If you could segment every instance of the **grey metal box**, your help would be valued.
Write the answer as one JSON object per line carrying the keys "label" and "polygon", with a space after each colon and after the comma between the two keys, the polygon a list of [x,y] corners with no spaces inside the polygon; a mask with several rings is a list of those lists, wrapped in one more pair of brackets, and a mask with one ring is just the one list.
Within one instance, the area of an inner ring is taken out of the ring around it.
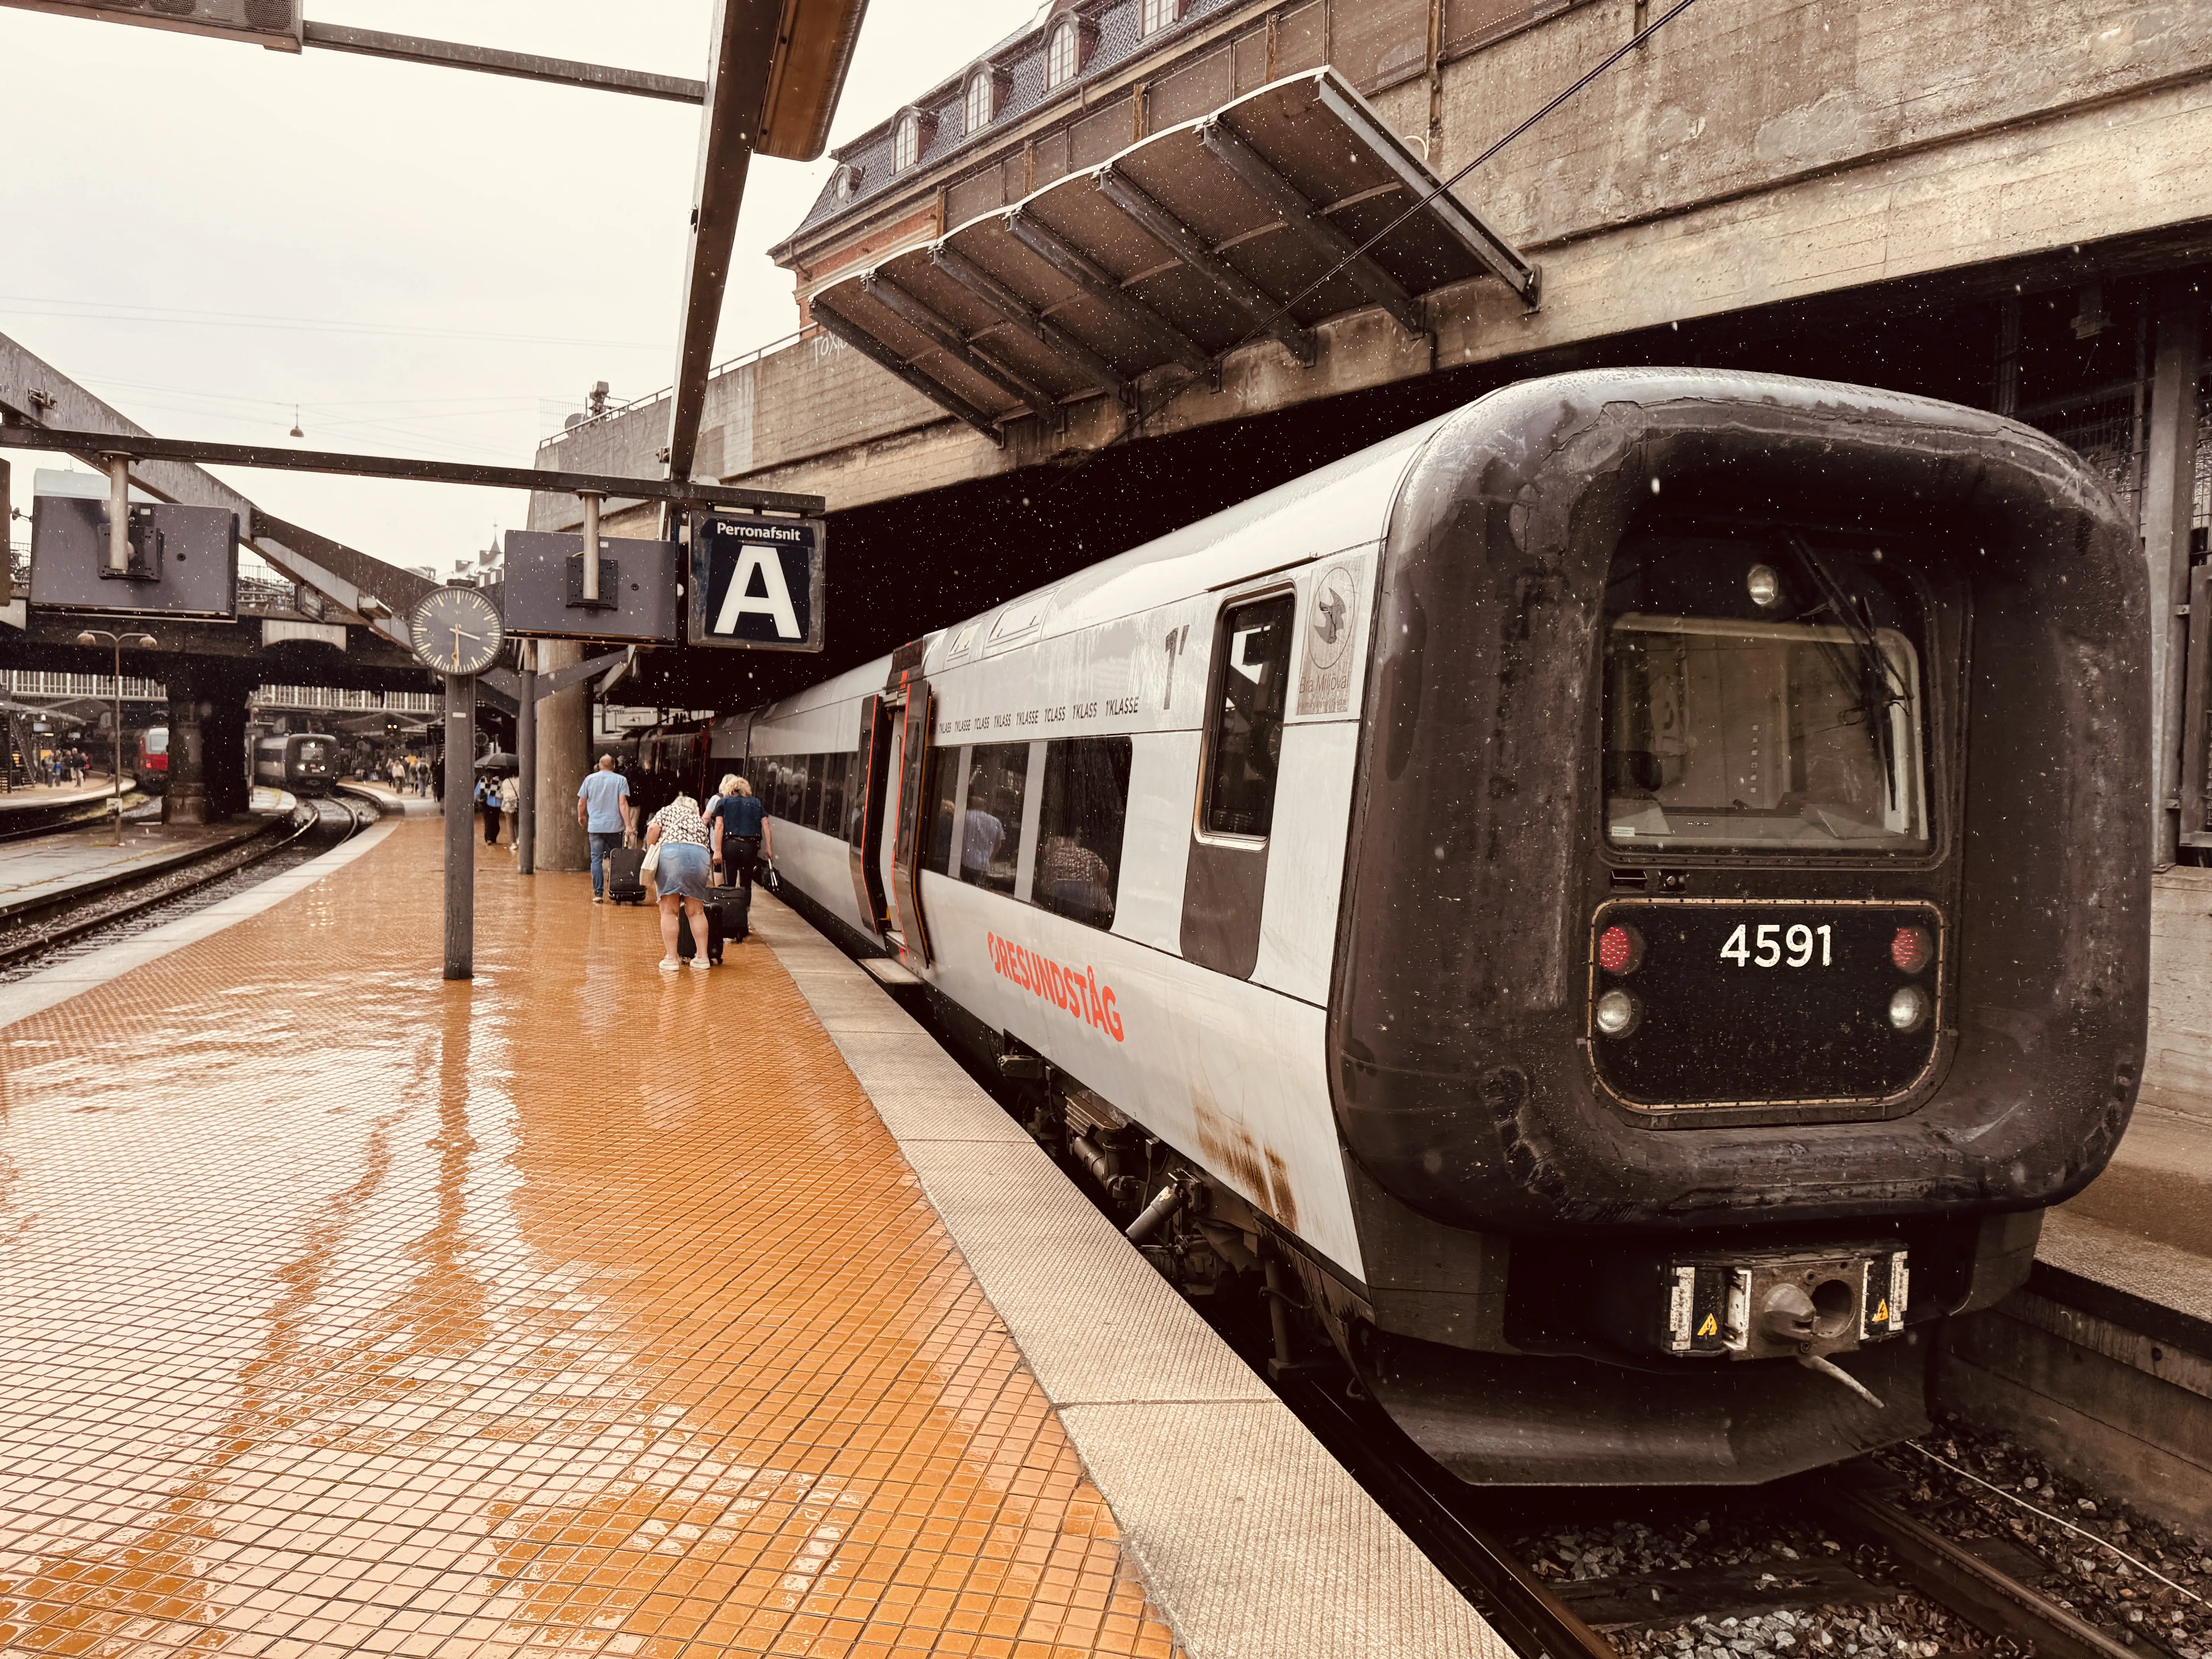
{"label": "grey metal box", "polygon": [[676,543],[630,538],[601,538],[601,609],[572,603],[571,564],[580,572],[583,537],[573,534],[510,531],[505,535],[504,622],[508,634],[532,637],[673,645],[678,640],[678,591],[682,551]]}
{"label": "grey metal box", "polygon": [[728,648],[821,652],[825,641],[826,524],[822,519],[784,519],[721,513],[700,513],[690,518],[690,588],[686,637],[690,645]]}
{"label": "grey metal box", "polygon": [[38,495],[33,500],[32,572],[28,598],[33,610],[118,615],[230,619],[235,616],[239,538],[238,517],[228,509],[136,502],[131,504],[131,577],[107,576],[109,502],[100,499]]}

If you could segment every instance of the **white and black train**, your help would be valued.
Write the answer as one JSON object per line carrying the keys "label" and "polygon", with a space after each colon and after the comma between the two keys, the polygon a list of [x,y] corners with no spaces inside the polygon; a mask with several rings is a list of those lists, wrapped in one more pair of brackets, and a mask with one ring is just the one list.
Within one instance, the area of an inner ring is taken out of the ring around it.
{"label": "white and black train", "polygon": [[277,733],[262,736],[254,741],[252,773],[253,783],[307,798],[331,793],[343,771],[339,740],[326,733]]}
{"label": "white and black train", "polygon": [[2147,586],[2133,532],[2084,465],[2043,434],[1997,416],[1912,397],[1777,376],[1640,369],[1524,382],[753,714],[744,750],[775,818],[778,866],[812,913],[903,957],[955,1033],[1013,1075],[1042,1079],[1031,1129],[1100,1182],[1160,1266],[1195,1293],[1272,1278],[1412,1437],[1466,1480],[1518,1483],[1756,1481],[1840,1458],[1924,1429],[1935,1328],[2021,1283],[2043,1212],[2099,1172],[2130,1116],[2144,1044],[2148,930]]}

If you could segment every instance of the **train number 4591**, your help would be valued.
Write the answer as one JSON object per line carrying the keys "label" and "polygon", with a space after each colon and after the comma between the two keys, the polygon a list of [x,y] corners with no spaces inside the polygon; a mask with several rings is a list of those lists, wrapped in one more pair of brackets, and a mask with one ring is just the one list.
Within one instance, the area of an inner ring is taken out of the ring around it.
{"label": "train number 4591", "polygon": [[1832,926],[1763,924],[1738,924],[1720,949],[1720,957],[1740,966],[1804,968],[1813,963],[1817,938],[1819,965],[1832,965]]}

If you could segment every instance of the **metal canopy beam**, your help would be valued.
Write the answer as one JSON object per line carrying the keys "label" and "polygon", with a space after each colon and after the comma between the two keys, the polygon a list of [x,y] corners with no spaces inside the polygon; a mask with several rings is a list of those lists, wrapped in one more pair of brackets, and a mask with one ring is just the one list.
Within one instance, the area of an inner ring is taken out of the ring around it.
{"label": "metal canopy beam", "polygon": [[1419,336],[1428,331],[1422,307],[1401,285],[1324,216],[1310,199],[1251,147],[1225,121],[1217,117],[1200,125],[1199,139],[1207,150],[1279,211],[1290,229],[1334,265],[1340,264],[1344,273],[1370,301],[1387,310],[1409,334]]}
{"label": "metal canopy beam", "polygon": [[477,71],[560,85],[625,94],[693,105],[704,103],[705,83],[679,77],[311,21],[304,22],[303,45],[386,59]]}
{"label": "metal canopy beam", "polygon": [[1285,347],[1301,365],[1311,365],[1318,352],[1313,334],[1279,311],[1280,303],[1228,265],[1197,235],[1109,161],[1092,174],[1098,190],[1191,270],[1203,277]]}
{"label": "metal canopy beam", "polygon": [[647,480],[523,468],[283,449],[13,425],[0,426],[0,447],[67,452],[92,457],[118,456],[130,459],[164,460],[475,485],[561,494],[584,492],[810,516],[824,511],[824,498],[692,483],[681,479]]}
{"label": "metal canopy beam", "polygon": [[910,363],[871,334],[827,307],[817,304],[812,310],[813,319],[840,339],[996,444],[1003,445],[1004,437],[989,415]]}
{"label": "metal canopy beam", "polygon": [[1325,71],[1315,77],[1315,100],[1349,127],[1429,211],[1434,213],[1480,262],[1512,289],[1532,308],[1539,302],[1541,272],[1470,212],[1418,161],[1392,131],[1378,124],[1364,101]]}
{"label": "metal canopy beam", "polygon": [[862,278],[861,290],[967,368],[1024,404],[1030,412],[1042,413],[1054,405],[1054,395],[980,352],[951,324],[896,284],[875,273]]}
{"label": "metal canopy beam", "polygon": [[757,126],[765,98],[782,9],[779,0],[715,0],[710,69],[697,160],[665,458],[671,479],[689,480],[695,462],[706,390]]}
{"label": "metal canopy beam", "polygon": [[1098,389],[1126,402],[1130,395],[1127,384],[1111,364],[1062,330],[960,253],[939,241],[929,249],[932,264],[1012,326],[1027,334],[1050,352],[1084,372]]}
{"label": "metal canopy beam", "polygon": [[1145,333],[1155,344],[1194,374],[1210,374],[1214,367],[1207,354],[1154,310],[1126,293],[1107,271],[1034,218],[1017,208],[1005,213],[1002,219],[1009,234],[1094,299],[1113,311],[1126,324]]}

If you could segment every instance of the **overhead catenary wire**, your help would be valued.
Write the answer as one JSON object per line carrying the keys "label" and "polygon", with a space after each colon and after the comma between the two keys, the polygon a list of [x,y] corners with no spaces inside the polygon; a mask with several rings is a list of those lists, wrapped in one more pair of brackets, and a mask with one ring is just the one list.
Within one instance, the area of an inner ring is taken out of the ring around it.
{"label": "overhead catenary wire", "polygon": [[1680,0],[1674,6],[1551,99],[1545,105],[1346,253],[1231,346],[1216,356],[1216,362],[1266,334],[1331,279],[1442,196],[1453,189],[1641,46],[1697,2]]}

